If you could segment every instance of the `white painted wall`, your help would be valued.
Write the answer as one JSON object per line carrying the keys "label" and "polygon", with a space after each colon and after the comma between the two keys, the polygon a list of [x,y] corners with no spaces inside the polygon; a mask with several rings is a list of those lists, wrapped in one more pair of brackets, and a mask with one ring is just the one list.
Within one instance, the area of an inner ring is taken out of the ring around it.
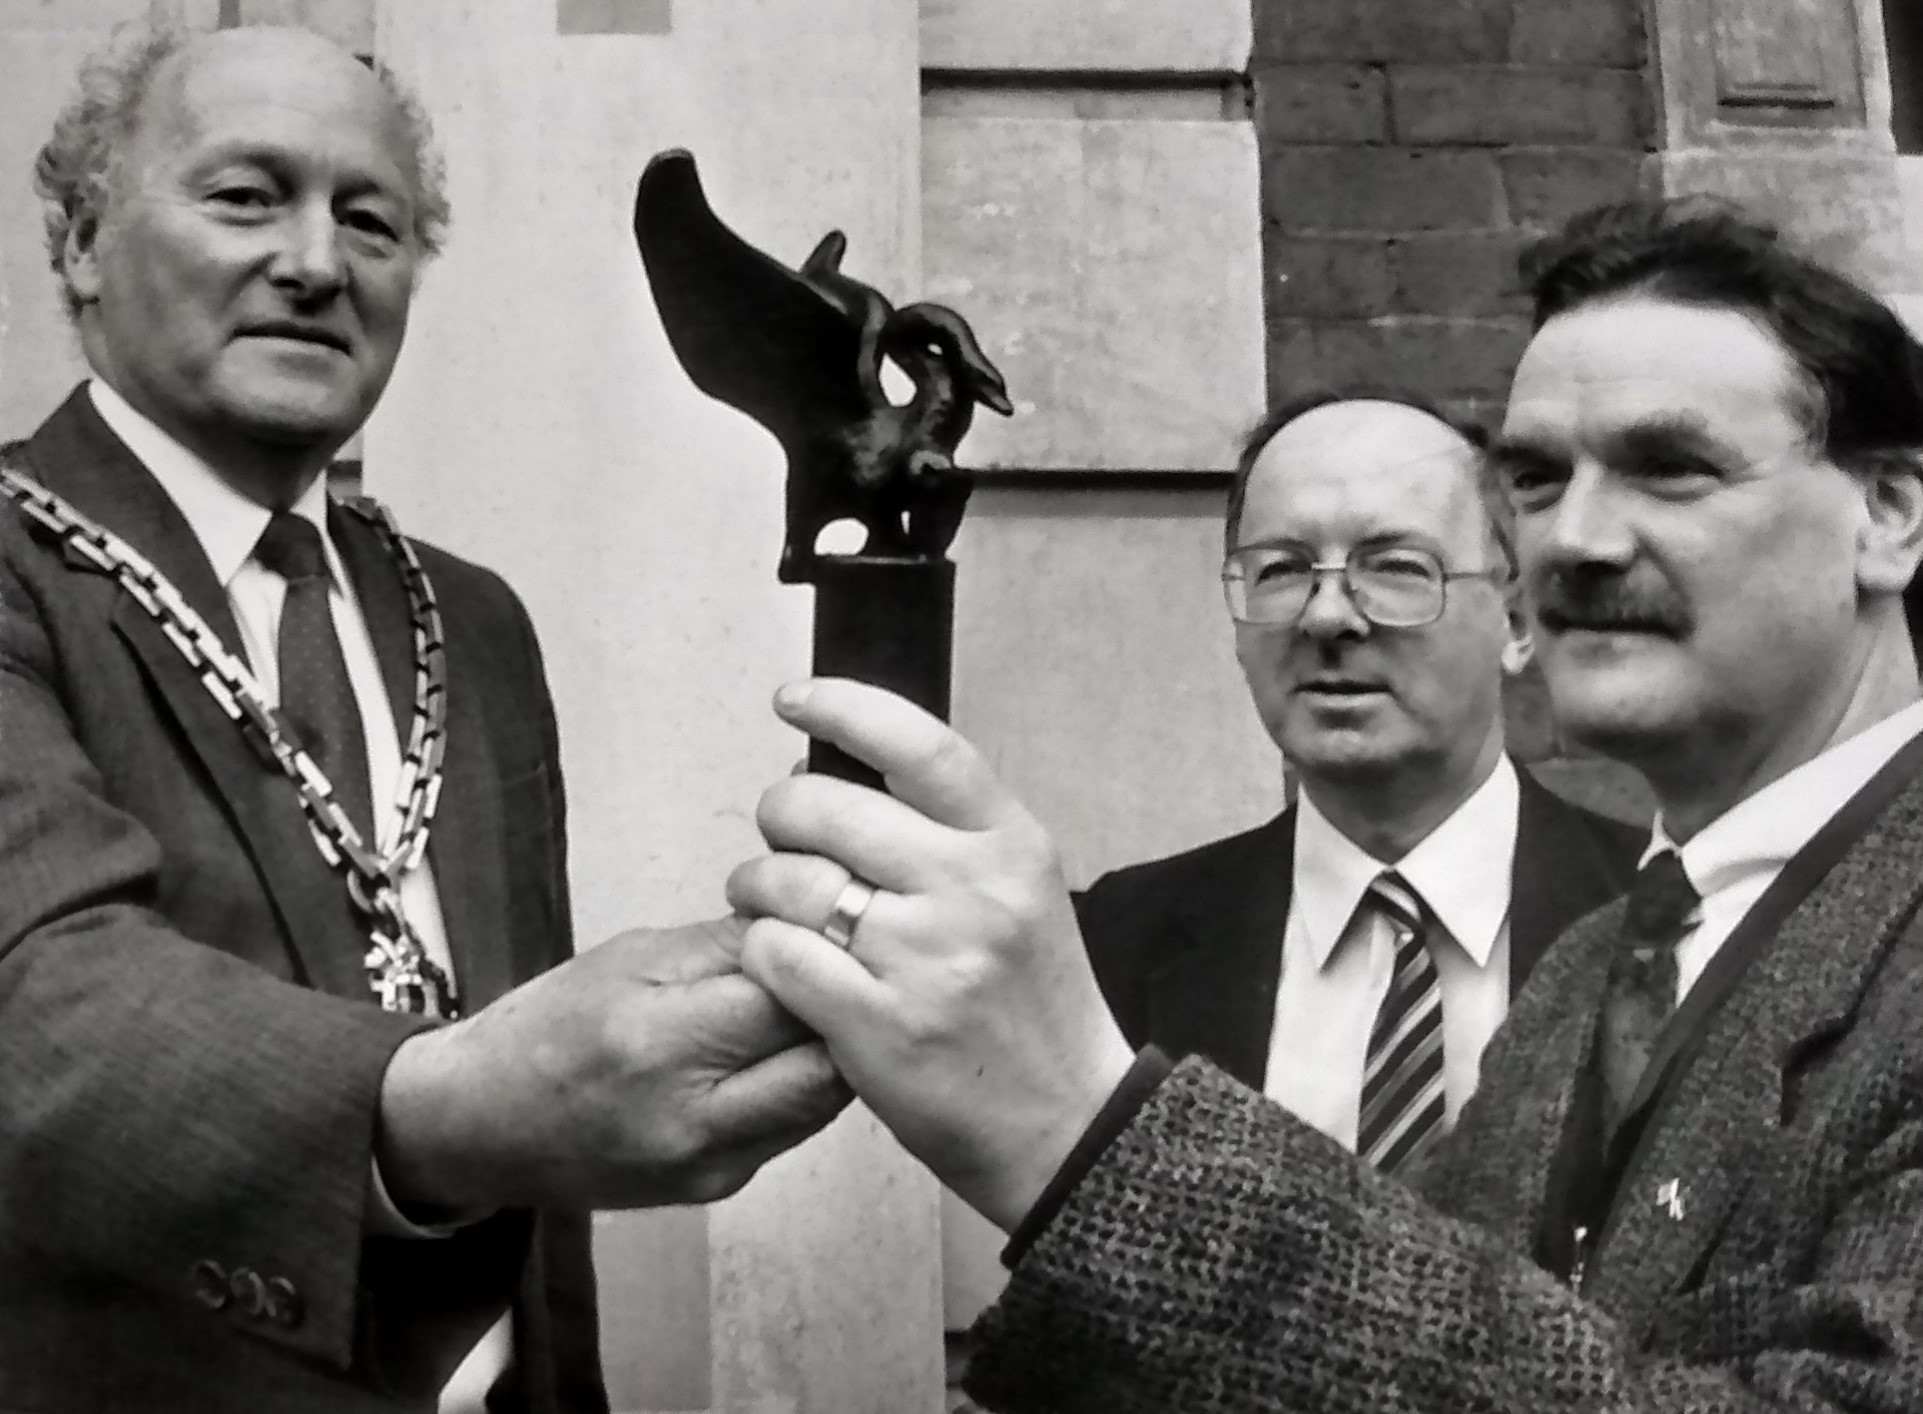
{"label": "white painted wall", "polygon": [[[850,233],[849,270],[888,290],[913,289],[918,271],[918,94],[913,0],[720,0],[676,6],[667,36],[556,36],[552,7],[469,0],[407,0],[382,6],[377,48],[418,86],[446,145],[456,217],[448,250],[422,290],[401,369],[366,438],[367,479],[413,529],[500,570],[526,597],[543,636],[560,715],[571,807],[576,914],[584,944],[629,926],[719,914],[726,870],[760,848],[750,815],[757,796],[803,749],[766,709],[773,687],[808,666],[810,595],[776,584],[784,469],[774,442],[741,416],[699,395],[679,369],[657,324],[629,229],[635,181],[653,151],[682,144],[696,151],[716,207],[751,240],[795,263],[831,225]],[[862,1116],[851,1116],[715,1210],[606,1219],[599,1232],[609,1370],[619,1406],[630,1409],[935,1410],[941,1397],[935,1186]],[[704,1247],[713,1324],[699,1318]]]}

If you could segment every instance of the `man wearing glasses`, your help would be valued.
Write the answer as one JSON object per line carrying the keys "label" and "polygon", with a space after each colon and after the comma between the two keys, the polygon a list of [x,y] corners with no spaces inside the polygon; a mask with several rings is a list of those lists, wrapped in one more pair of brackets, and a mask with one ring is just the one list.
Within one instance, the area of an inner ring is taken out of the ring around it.
{"label": "man wearing glasses", "polygon": [[1622,891],[1632,874],[1640,833],[1566,803],[1514,766],[1504,750],[1502,682],[1528,664],[1531,644],[1517,598],[1507,498],[1485,475],[1479,434],[1408,394],[1317,395],[1274,411],[1247,439],[1229,501],[1223,580],[1239,658],[1260,716],[1301,785],[1295,805],[1257,829],[1102,877],[1076,904],[1098,979],[1130,1042],[1204,1055],[1387,1171],[1409,1164],[1445,1131],[1474,1087],[1480,1055],[1534,961],[1568,923]]}

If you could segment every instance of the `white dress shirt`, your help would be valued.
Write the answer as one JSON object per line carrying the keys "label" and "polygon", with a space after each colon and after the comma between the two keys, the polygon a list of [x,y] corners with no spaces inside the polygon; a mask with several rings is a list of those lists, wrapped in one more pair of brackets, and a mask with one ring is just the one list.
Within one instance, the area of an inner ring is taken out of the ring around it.
{"label": "white dress shirt", "polygon": [[[192,529],[228,599],[250,667],[270,705],[279,706],[278,631],[287,582],[252,558],[272,512],[246,497],[97,377],[87,387],[99,416],[160,483]],[[324,478],[317,478],[290,510],[318,528],[332,580],[329,605],[367,745],[371,796],[381,848],[391,847],[403,823],[397,793],[403,755],[383,677],[360,602],[329,534],[326,516],[328,500]],[[404,875],[398,888],[402,906],[431,959],[454,976],[443,915],[430,864],[424,859]],[[482,1394],[506,1363],[510,1336],[504,1317],[456,1372],[440,1407],[448,1414],[480,1410]],[[387,1234],[430,1238],[441,1234],[410,1224],[389,1201],[377,1167],[372,1177],[374,1228]]]}
{"label": "white dress shirt", "polygon": [[1667,834],[1659,812],[1642,862],[1664,849],[1679,848],[1683,869],[1703,900],[1696,922],[1676,946],[1679,1005],[1731,933],[1792,858],[1923,726],[1923,702],[1918,702],[1831,747],[1730,808],[1678,848]]}
{"label": "white dress shirt", "polygon": [[1480,787],[1399,862],[1388,867],[1343,835],[1320,813],[1306,789],[1298,795],[1291,895],[1264,1092],[1311,1125],[1354,1150],[1369,1035],[1391,981],[1396,941],[1388,922],[1375,909],[1358,909],[1372,881],[1391,866],[1419,894],[1441,927],[1432,931],[1431,946],[1442,1002],[1445,1100],[1448,1123],[1454,1120],[1476,1085],[1482,1051],[1506,1014],[1509,997],[1509,909],[1519,804],[1519,784],[1513,764],[1504,756]]}

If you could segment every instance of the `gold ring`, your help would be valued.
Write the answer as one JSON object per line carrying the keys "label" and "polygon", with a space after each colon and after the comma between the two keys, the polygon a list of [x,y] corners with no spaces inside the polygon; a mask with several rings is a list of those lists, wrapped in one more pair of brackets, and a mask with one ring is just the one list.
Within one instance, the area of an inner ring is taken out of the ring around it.
{"label": "gold ring", "polygon": [[865,912],[875,897],[878,890],[862,880],[851,876],[836,898],[827,920],[820,931],[832,943],[845,950],[851,947],[853,936]]}

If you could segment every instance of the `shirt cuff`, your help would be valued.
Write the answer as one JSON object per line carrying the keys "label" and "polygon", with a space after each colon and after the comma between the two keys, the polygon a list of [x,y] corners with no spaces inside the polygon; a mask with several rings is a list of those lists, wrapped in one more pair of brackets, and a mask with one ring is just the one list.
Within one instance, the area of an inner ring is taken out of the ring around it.
{"label": "shirt cuff", "polygon": [[372,1158],[369,1170],[369,1200],[366,1211],[365,1228],[373,1236],[421,1240],[436,1240],[451,1237],[467,1224],[458,1221],[420,1222],[403,1215],[385,1185],[377,1158]]}
{"label": "shirt cuff", "polygon": [[1144,1104],[1175,1068],[1173,1059],[1153,1045],[1144,1048],[1022,1220],[1017,1224],[1001,1254],[1003,1265],[1012,1268],[1020,1261],[1110,1144],[1128,1127]]}

